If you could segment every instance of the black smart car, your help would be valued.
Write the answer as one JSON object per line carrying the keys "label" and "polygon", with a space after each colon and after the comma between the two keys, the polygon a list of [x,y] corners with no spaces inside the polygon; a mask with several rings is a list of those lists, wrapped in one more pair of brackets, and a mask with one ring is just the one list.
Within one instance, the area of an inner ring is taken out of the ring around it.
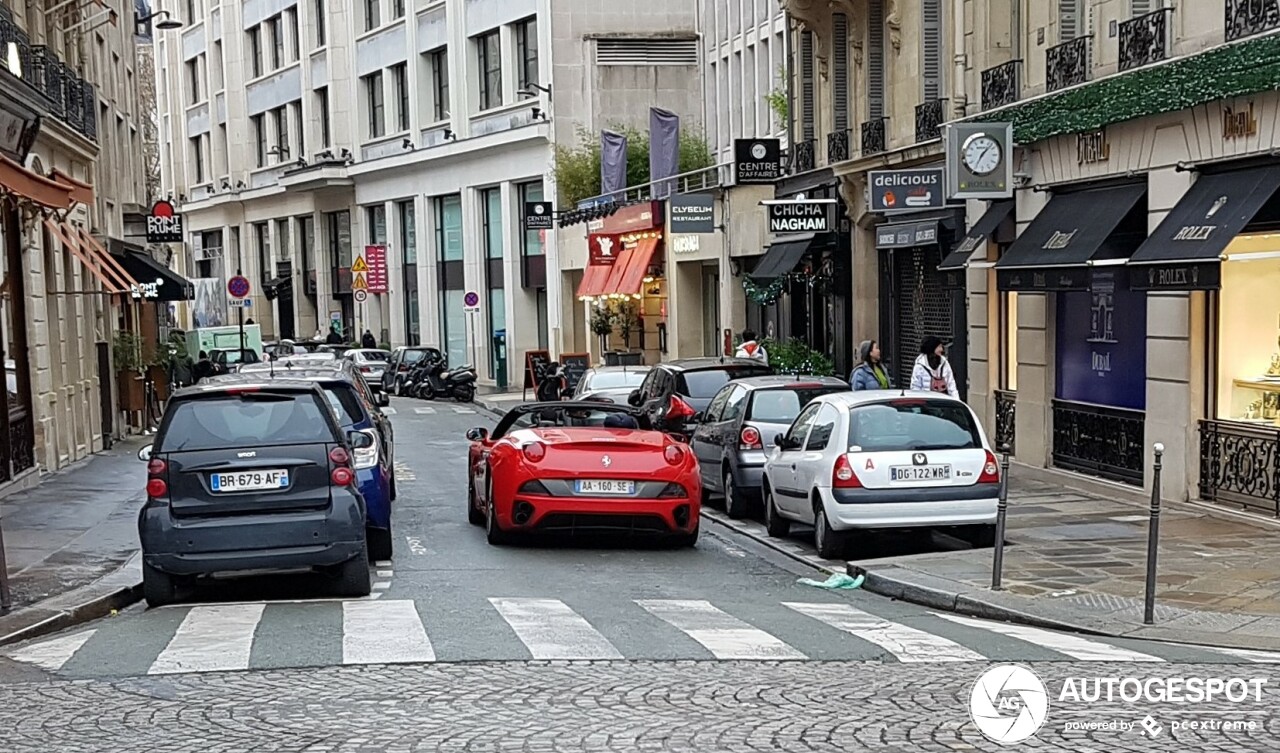
{"label": "black smart car", "polygon": [[353,458],[374,441],[368,433],[344,432],[322,387],[315,382],[267,379],[251,372],[180,390],[170,399],[154,443],[138,452],[148,465],[147,498],[139,517],[144,597],[151,607],[175,602],[178,587],[192,582],[199,576],[266,570],[316,569],[330,573],[341,596],[366,596],[371,590],[365,524],[366,506],[358,490]]}
{"label": "black smart car", "polygon": [[721,357],[703,357],[677,360],[658,364],[649,371],[640,387],[633,391],[627,400],[631,406],[644,408],[656,428],[678,434],[687,434],[695,428],[713,398],[725,384],[733,380],[774,374],[773,369],[758,360]]}

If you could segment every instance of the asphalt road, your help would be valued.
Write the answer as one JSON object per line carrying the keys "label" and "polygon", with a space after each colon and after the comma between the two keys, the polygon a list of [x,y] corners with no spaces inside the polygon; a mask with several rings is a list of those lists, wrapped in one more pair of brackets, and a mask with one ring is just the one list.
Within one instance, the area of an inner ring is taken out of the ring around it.
{"label": "asphalt road", "polygon": [[[996,750],[969,719],[969,695],[979,675],[994,662],[1023,662],[1047,682],[1054,699],[1064,678],[1101,676],[1270,678],[1257,703],[1201,703],[1190,709],[1139,703],[1052,704],[1033,750],[1277,750],[1280,725],[1270,717],[1280,691],[1279,656],[1073,635],[957,617],[855,591],[828,591],[796,583],[817,574],[796,561],[705,520],[697,549],[677,550],[618,542],[538,542],[496,549],[465,519],[465,428],[495,423],[492,417],[471,407],[394,398],[399,494],[393,519],[398,550],[392,562],[373,564],[376,591],[366,600],[329,599],[319,579],[295,578],[229,582],[198,593],[199,602],[148,611],[141,606],[67,632],[0,651],[0,728],[17,731],[0,745],[3,751],[277,751]],[[1163,731],[1064,731],[1064,724],[1085,721],[1134,723],[1150,712]],[[1194,718],[1253,722],[1252,730],[1174,730],[1171,722]]]}

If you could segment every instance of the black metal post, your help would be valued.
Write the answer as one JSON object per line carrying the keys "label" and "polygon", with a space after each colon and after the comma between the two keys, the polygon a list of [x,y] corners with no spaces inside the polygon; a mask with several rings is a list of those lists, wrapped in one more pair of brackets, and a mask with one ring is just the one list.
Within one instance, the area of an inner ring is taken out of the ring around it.
{"label": "black metal post", "polygon": [[12,604],[12,599],[9,582],[7,559],[5,552],[2,526],[0,526],[0,615],[6,614],[11,610]]}
{"label": "black metal post", "polygon": [[[244,352],[246,345],[246,338],[244,328],[245,327],[243,298],[237,307],[238,311],[239,337],[239,344],[240,352],[237,362],[242,361],[244,357]],[[242,276],[242,270],[238,267],[236,273],[237,276]]]}
{"label": "black metal post", "polygon": [[1147,555],[1146,584],[1144,612],[1144,625],[1154,625],[1154,618],[1159,528],[1161,509],[1161,480],[1163,443],[1155,443],[1154,448],[1154,460]]}
{"label": "black metal post", "polygon": [[996,528],[993,555],[992,590],[1002,590],[1002,577],[1004,545],[1008,504],[1008,480],[1011,448],[1008,443],[1003,443],[999,449],[1002,454],[1000,484],[997,512]]}

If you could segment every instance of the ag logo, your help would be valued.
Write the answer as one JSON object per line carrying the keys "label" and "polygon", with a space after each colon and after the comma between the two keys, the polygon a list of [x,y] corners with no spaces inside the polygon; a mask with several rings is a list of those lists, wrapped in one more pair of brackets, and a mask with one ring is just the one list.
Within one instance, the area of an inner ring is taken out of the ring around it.
{"label": "ag logo", "polygon": [[928,464],[927,457],[924,453],[913,453],[912,460],[913,464],[918,466]]}
{"label": "ag logo", "polygon": [[974,684],[970,697],[970,715],[975,724],[984,736],[996,743],[1005,744],[1023,741],[1035,735],[1045,722],[1048,711],[1048,694],[1046,686],[1032,671],[1016,664],[995,665],[983,673]]}

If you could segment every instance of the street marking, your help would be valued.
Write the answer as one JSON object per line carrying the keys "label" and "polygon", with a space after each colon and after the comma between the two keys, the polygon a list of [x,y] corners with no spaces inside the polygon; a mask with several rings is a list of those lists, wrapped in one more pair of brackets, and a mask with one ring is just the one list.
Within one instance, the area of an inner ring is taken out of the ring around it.
{"label": "street marking", "polygon": [[1205,649],[1224,654],[1234,657],[1244,659],[1254,663],[1280,663],[1280,653],[1274,653],[1255,650],[1224,647],[1212,647],[1204,646]]}
{"label": "street marking", "polygon": [[375,590],[384,591],[390,589],[390,582],[376,582],[371,586]]}
{"label": "street marking", "polygon": [[416,474],[411,470],[407,464],[400,462],[395,462],[394,475],[396,480],[400,480],[409,481],[416,480]]}
{"label": "street marking", "polygon": [[554,599],[520,598],[490,598],[489,600],[528,649],[534,659],[623,659],[622,654],[600,633],[566,604]]}
{"label": "street marking", "polygon": [[707,601],[697,600],[642,600],[635,602],[652,614],[685,633],[703,646],[719,659],[755,660],[804,659],[808,657],[779,639],[720,610]]}
{"label": "street marking", "polygon": [[784,602],[784,606],[854,636],[881,647],[903,662],[941,662],[986,661],[984,656],[946,638],[887,620],[840,603],[794,603]]}
{"label": "street marking", "polygon": [[414,409],[416,414],[432,414],[436,413],[436,409],[432,407],[418,407]]}
{"label": "street marking", "polygon": [[50,671],[57,671],[95,634],[96,628],[78,633],[45,641],[8,654],[14,660],[35,665]]}
{"label": "street marking", "polygon": [[378,664],[424,662],[435,662],[435,654],[415,605],[412,600],[390,600],[376,602],[346,602],[343,606],[343,664]]}
{"label": "street marking", "polygon": [[374,563],[377,567],[388,567],[392,566],[392,560],[379,560]]}
{"label": "street marking", "polygon": [[955,623],[1001,634],[1058,652],[1082,661],[1108,661],[1161,662],[1165,661],[1154,656],[1066,634],[1025,626],[979,620],[955,615],[932,612],[936,616]]}
{"label": "street marking", "polygon": [[178,628],[174,636],[149,669],[147,674],[163,674],[247,669],[255,630],[264,612],[265,604],[257,604],[202,606],[192,608]]}
{"label": "street marking", "polygon": [[[376,573],[377,577],[384,578],[388,578],[393,577],[394,571],[390,570],[377,570]],[[387,563],[378,562],[377,565],[382,565]]]}
{"label": "street marking", "polygon": [[388,416],[397,414],[397,409],[390,407],[382,407],[381,410],[383,414]]}
{"label": "street marking", "polygon": [[458,407],[453,408],[454,413],[459,414],[473,414],[477,412],[473,409],[464,408]]}
{"label": "street marking", "polygon": [[416,555],[424,555],[428,553],[427,547],[423,546],[419,538],[411,537],[406,539],[412,553]]}

